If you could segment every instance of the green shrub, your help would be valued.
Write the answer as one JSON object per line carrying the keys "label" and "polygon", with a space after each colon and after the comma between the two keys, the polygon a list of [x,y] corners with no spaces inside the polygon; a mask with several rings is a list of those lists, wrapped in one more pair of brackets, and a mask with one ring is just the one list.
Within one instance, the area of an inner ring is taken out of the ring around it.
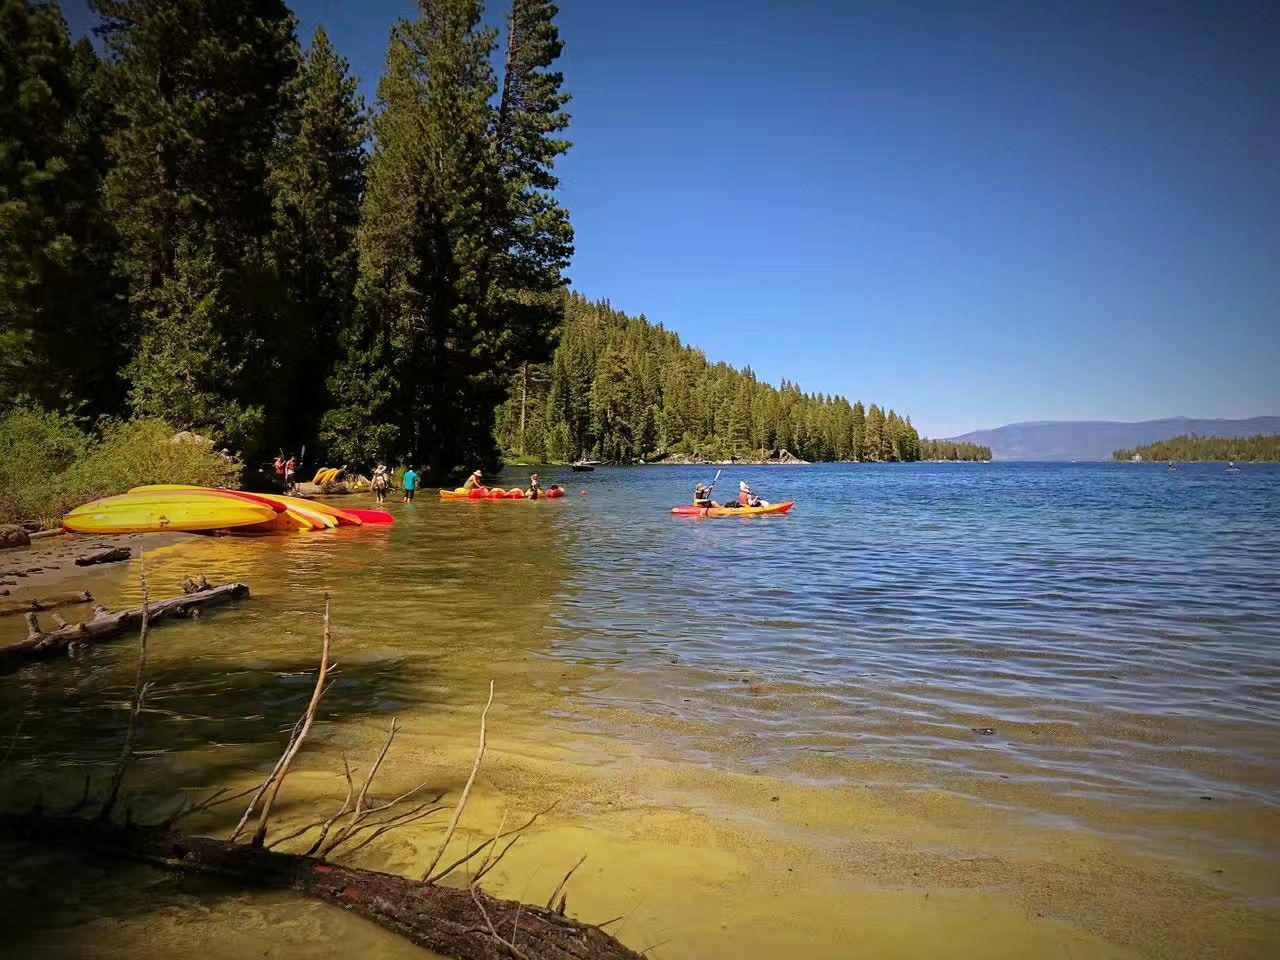
{"label": "green shrub", "polygon": [[60,482],[69,466],[87,455],[93,440],[70,416],[29,408],[17,408],[0,417],[0,523],[59,516],[68,508],[68,497]]}
{"label": "green shrub", "polygon": [[237,461],[225,458],[215,451],[211,441],[190,433],[175,433],[169,425],[158,419],[145,418],[128,421],[109,422],[103,429],[101,439],[86,457],[72,466],[66,479],[68,488],[78,494],[81,502],[126,491],[132,487],[150,484],[191,484],[205,486],[237,486],[240,466]]}
{"label": "green shrub", "polygon": [[97,439],[81,429],[71,417],[21,407],[0,418],[0,522],[35,519],[55,520],[80,504],[145,484],[166,483],[237,487],[241,464],[216,452],[210,441],[189,433],[177,434],[162,420],[148,418],[105,422]]}

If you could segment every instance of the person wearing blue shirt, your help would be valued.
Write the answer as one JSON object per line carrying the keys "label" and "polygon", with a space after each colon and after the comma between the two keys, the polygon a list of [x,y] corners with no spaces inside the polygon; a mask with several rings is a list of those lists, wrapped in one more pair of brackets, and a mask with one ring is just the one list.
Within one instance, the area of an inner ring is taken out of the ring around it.
{"label": "person wearing blue shirt", "polygon": [[413,500],[417,484],[418,476],[411,464],[407,469],[403,477],[403,489],[404,497],[403,502],[407,503]]}

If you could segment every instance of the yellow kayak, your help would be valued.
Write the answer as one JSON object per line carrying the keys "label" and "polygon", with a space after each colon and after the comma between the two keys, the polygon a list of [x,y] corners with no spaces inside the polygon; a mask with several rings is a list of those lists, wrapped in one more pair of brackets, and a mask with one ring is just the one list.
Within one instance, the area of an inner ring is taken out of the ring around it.
{"label": "yellow kayak", "polygon": [[64,516],[63,527],[69,531],[81,533],[132,533],[170,530],[191,532],[240,527],[272,521],[277,512],[268,506],[234,498],[188,494],[183,496],[181,491],[160,491],[155,493],[131,493],[100,499],[77,508]]}
{"label": "yellow kayak", "polygon": [[243,491],[178,484],[154,484],[131,488],[129,494],[182,493],[231,497],[273,506],[276,511],[284,510],[281,515],[276,517],[269,529],[279,531],[296,530],[300,532],[330,528],[335,525],[313,511],[307,511],[307,516],[303,513],[272,500],[269,495],[248,493]]}
{"label": "yellow kayak", "polygon": [[333,528],[341,524],[360,525],[361,521],[338,509],[316,501],[286,495],[267,493],[250,493],[187,485],[148,485],[134,488],[129,493],[182,491],[248,498],[282,507],[300,529],[320,529]]}

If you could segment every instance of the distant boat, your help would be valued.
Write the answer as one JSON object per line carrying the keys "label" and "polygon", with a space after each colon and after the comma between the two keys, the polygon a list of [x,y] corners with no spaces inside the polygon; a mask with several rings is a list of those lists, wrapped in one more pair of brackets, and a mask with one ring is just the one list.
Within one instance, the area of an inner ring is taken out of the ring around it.
{"label": "distant boat", "polygon": [[602,461],[583,459],[572,464],[571,469],[575,472],[593,472],[596,466],[601,465]]}

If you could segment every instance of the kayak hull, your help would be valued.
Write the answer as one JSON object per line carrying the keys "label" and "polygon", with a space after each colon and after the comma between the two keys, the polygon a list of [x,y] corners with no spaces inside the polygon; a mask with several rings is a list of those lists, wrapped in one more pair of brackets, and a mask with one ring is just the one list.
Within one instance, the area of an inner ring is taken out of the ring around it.
{"label": "kayak hull", "polygon": [[[508,490],[501,488],[486,488],[467,490],[457,489],[451,490],[441,489],[438,494],[441,501],[494,500],[520,500],[531,499],[526,491],[519,488],[515,488]],[[544,491],[540,499],[556,499],[564,496],[564,488],[555,488]]]}
{"label": "kayak hull", "polygon": [[671,509],[672,515],[716,518],[725,517],[734,517],[786,514],[795,505],[793,500],[756,507],[715,507],[707,508],[690,505],[680,505]]}
{"label": "kayak hull", "polygon": [[393,516],[389,513],[382,510],[366,509],[344,508],[344,512],[348,513],[359,518],[365,525],[389,525],[393,523]]}
{"label": "kayak hull", "polygon": [[271,507],[229,497],[204,496],[197,494],[178,499],[170,495],[124,494],[91,502],[75,509],[63,518],[63,528],[78,533],[138,533],[164,531],[197,532],[244,527],[273,522],[278,514]]}

